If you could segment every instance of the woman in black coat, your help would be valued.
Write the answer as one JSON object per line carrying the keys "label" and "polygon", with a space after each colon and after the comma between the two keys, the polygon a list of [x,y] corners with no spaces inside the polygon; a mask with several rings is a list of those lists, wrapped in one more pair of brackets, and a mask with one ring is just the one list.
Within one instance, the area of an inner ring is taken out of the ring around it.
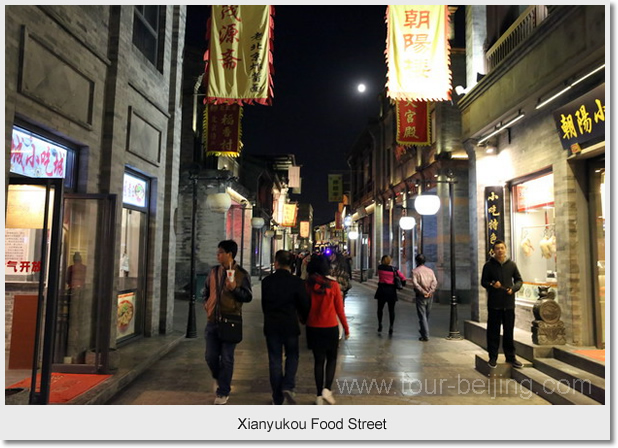
{"label": "woman in black coat", "polygon": [[379,325],[378,332],[382,331],[383,306],[388,303],[390,327],[389,330],[389,335],[393,335],[393,329],[395,317],[395,302],[398,300],[397,295],[397,290],[395,284],[395,274],[401,279],[403,285],[405,286],[406,277],[396,268],[391,265],[392,259],[388,254],[381,257],[381,263],[378,267],[378,286],[374,298],[378,300],[377,316]]}

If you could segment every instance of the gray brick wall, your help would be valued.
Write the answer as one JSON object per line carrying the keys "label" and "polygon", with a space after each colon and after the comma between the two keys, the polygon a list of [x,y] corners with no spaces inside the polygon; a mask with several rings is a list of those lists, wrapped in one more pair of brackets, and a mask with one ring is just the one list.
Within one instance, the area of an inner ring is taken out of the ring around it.
{"label": "gray brick wall", "polygon": [[[146,312],[144,333],[148,336],[172,330],[175,264],[167,261],[176,254],[175,221],[180,145],[182,66],[186,12],[186,6],[165,6],[165,25],[162,32],[163,58],[160,71],[148,61],[132,43],[133,6],[10,6],[6,6],[5,101],[5,185],[9,184],[11,128],[18,118],[21,125],[47,131],[75,144],[79,149],[78,192],[91,194],[108,193],[117,195],[115,254],[119,253],[124,169],[129,166],[152,180],[149,230]],[[134,129],[130,128],[131,112],[136,112],[152,126],[160,136],[159,148],[155,148],[156,159],[143,158],[136,149],[140,143]],[[33,69],[21,64],[23,59],[36,63],[39,59],[56,65],[58,70],[41,73],[41,88],[35,83],[19,84],[19,80],[35,80]],[[58,101],[53,92],[45,92],[45,84],[53,86],[66,86],[63,102]],[[86,124],[72,115],[72,106],[82,108],[88,103]],[[81,90],[72,90],[84,85],[92,85],[90,97]],[[120,256],[115,257],[114,273],[118,272]],[[116,275],[110,281],[116,286]],[[11,313],[6,313],[8,326]],[[115,288],[111,297],[115,301]]]}

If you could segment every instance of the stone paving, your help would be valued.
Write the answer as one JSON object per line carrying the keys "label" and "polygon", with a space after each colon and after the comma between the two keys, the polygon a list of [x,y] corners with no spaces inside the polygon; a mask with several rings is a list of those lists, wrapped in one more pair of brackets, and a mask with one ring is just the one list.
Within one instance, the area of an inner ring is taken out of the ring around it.
{"label": "stone paving", "polygon": [[[354,282],[345,304],[351,335],[350,339],[341,341],[336,376],[332,389],[339,405],[541,405],[550,403],[510,379],[490,379],[475,370],[475,355],[487,356],[484,350],[468,340],[448,340],[450,307],[446,305],[434,304],[430,325],[430,340],[424,343],[418,340],[418,323],[414,304],[401,300],[397,304],[394,334],[390,337],[387,331],[377,334],[376,302],[373,298],[374,290],[370,287]],[[163,357],[107,403],[114,405],[212,405],[214,398],[212,378],[204,360],[204,345],[203,332],[205,317],[201,303],[196,304],[198,338],[182,340],[170,353]],[[244,323],[244,340],[237,346],[232,391],[228,405],[263,405],[271,403],[267,354],[262,329],[260,283],[253,284],[254,300],[243,307]],[[307,348],[303,330],[299,368],[297,376],[297,400],[299,405],[313,405],[315,400],[315,385],[313,377],[313,356]],[[177,331],[185,331],[187,302],[177,301]],[[469,307],[463,304],[458,306],[459,330],[463,335],[463,321],[469,318]],[[385,330],[388,330],[388,312],[385,307]]]}

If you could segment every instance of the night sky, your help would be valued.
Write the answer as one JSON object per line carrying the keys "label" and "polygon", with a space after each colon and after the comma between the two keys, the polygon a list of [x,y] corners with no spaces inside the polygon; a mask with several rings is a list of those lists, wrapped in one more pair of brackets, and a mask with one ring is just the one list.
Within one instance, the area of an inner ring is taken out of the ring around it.
{"label": "night sky", "polygon": [[[294,154],[297,164],[301,165],[302,195],[293,195],[293,200],[312,203],[314,210],[314,225],[334,220],[336,204],[327,202],[327,176],[328,172],[339,173],[349,169],[344,157],[365,127],[370,117],[377,117],[379,110],[378,96],[386,82],[385,43],[386,37],[385,6],[298,6],[276,5],[274,20],[274,94],[272,106],[253,105],[244,107],[243,128],[243,151],[251,155]],[[187,39],[191,44],[206,47],[205,36],[209,7],[187,6]],[[361,95],[356,88],[359,83],[364,83],[368,89]]]}

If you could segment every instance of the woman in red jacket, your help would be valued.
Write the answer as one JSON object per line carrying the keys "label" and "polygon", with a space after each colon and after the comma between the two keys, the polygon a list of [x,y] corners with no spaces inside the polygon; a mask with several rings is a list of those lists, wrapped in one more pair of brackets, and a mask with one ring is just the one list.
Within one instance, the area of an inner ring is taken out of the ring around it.
{"label": "woman in red jacket", "polygon": [[330,268],[327,258],[321,255],[312,255],[307,268],[308,276],[306,287],[311,299],[311,307],[306,323],[308,345],[314,355],[314,373],[317,392],[316,405],[322,405],[325,401],[330,404],[335,404],[335,400],[331,391],[332,384],[334,379],[339,339],[338,322],[337,317],[343,325],[346,339],[349,339],[349,330],[343,304],[342,294],[338,283],[326,277],[329,273]]}

